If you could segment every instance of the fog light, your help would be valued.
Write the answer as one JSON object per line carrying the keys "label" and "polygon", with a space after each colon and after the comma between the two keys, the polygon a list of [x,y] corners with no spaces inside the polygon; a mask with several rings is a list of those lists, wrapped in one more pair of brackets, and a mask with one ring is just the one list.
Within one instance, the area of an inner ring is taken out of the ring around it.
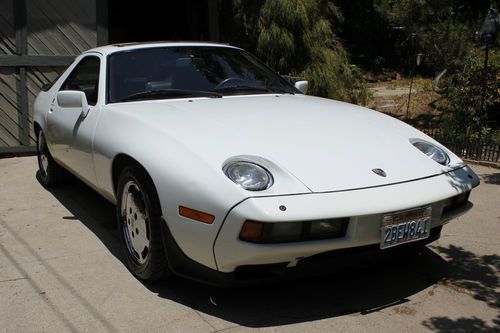
{"label": "fog light", "polygon": [[299,222],[281,222],[277,223],[268,224],[269,228],[265,229],[270,229],[265,231],[265,237],[268,241],[275,242],[285,242],[298,241],[302,233],[303,223]]}
{"label": "fog light", "polygon": [[315,221],[311,222],[310,229],[309,228],[308,238],[313,239],[318,239],[333,238],[342,237],[345,235],[348,223],[349,218],[343,218],[339,219],[335,219]]}

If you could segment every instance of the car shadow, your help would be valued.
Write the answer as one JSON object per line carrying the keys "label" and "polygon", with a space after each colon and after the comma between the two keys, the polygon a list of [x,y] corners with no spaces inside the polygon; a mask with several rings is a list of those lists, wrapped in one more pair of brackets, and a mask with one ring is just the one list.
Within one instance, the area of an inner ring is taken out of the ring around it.
{"label": "car shadow", "polygon": [[[62,219],[71,220],[78,220],[97,236],[111,253],[120,261],[125,262],[121,251],[121,247],[116,227],[115,206],[98,194],[96,192],[74,176],[68,174],[65,184],[54,188],[46,188],[72,215],[66,216],[62,216]],[[37,171],[36,178],[42,187],[39,171]]]}
{"label": "car shadow", "polygon": [[[409,297],[451,276],[459,276],[468,272],[451,274],[450,271],[463,269],[458,265],[452,265],[428,248],[423,248],[419,252],[406,257],[400,256],[387,258],[347,270],[340,270],[336,274],[293,281],[286,281],[265,285],[225,289],[210,286],[180,278],[174,278],[164,281],[142,283],[146,288],[160,297],[182,304],[204,314],[247,327],[269,327],[329,318],[356,313],[367,314],[410,301]],[[65,186],[48,190],[73,216],[61,217],[67,219],[77,219],[99,238],[102,242],[117,259],[124,262],[115,224],[115,207],[83,183],[76,179]],[[456,249],[445,254],[451,256],[456,255]],[[479,274],[474,278],[482,278]]]}
{"label": "car shadow", "polygon": [[167,283],[147,283],[146,286],[161,297],[176,301],[206,314],[247,327],[271,327],[324,319],[358,313],[363,315],[408,302],[411,296],[437,283],[442,277],[440,267],[447,263],[426,247],[419,254],[408,256],[409,261],[399,256],[397,261],[389,260],[378,260],[378,264],[354,268],[331,275],[291,281],[276,282],[268,285],[261,285],[231,289],[222,289],[203,285],[180,279],[176,279]]}

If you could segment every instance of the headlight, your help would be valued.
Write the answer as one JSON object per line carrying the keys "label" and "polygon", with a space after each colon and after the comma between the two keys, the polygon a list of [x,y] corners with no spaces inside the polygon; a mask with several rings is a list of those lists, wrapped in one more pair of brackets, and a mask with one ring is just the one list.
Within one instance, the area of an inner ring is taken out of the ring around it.
{"label": "headlight", "polygon": [[436,162],[440,164],[444,165],[448,164],[450,160],[448,154],[442,149],[433,144],[430,143],[426,141],[420,140],[411,140],[410,142],[418,149]]}
{"label": "headlight", "polygon": [[235,183],[239,185],[243,188],[250,191],[261,191],[267,189],[272,186],[273,182],[272,175],[266,169],[259,165],[251,162],[240,161],[231,163],[223,167],[223,170],[227,177]]}

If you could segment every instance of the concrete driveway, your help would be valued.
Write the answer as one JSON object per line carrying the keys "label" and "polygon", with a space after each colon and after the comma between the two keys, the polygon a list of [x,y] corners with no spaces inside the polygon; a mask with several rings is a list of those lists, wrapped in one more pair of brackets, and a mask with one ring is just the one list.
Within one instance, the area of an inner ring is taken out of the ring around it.
{"label": "concrete driveway", "polygon": [[114,224],[114,207],[78,181],[49,192],[40,185],[35,177],[37,168],[35,157],[0,159],[0,332],[109,332],[236,332],[252,330],[298,332],[428,332],[500,332],[500,170],[477,166],[473,167],[482,178],[482,185],[472,193],[473,210],[444,228],[442,238],[408,261],[388,262],[369,268],[363,267],[333,276],[241,289],[223,290],[180,279],[174,279],[154,284],[138,282],[125,268]]}

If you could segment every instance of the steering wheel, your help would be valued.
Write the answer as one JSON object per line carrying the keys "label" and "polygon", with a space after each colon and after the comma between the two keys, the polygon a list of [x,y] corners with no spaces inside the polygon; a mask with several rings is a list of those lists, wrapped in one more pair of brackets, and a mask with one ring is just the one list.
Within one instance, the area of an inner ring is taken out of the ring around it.
{"label": "steering wheel", "polygon": [[239,83],[246,82],[243,79],[235,77],[229,77],[218,83],[214,88],[214,90],[228,86],[236,85]]}

